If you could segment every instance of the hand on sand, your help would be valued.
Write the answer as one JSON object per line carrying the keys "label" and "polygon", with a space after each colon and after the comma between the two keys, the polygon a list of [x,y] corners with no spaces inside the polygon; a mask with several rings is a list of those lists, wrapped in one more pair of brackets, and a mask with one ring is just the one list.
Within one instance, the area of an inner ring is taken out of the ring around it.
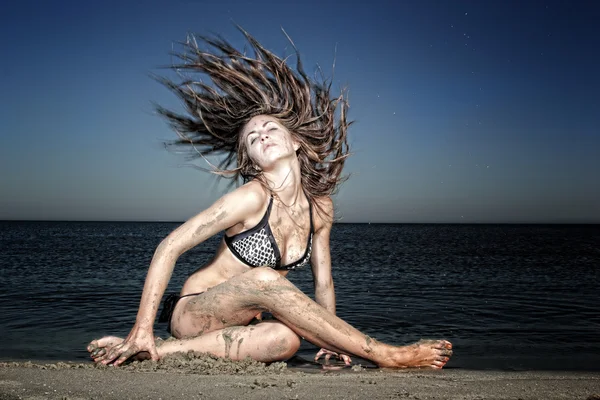
{"label": "hand on sand", "polygon": [[132,357],[136,357],[136,359],[147,359],[158,360],[159,358],[156,349],[155,341],[152,332],[142,330],[134,328],[126,340],[111,336],[105,337],[101,339],[92,341],[87,348],[95,362],[107,365],[119,366],[124,362]]}
{"label": "hand on sand", "polygon": [[351,357],[345,354],[339,354],[336,352],[331,351],[323,348],[321,348],[319,352],[316,355],[314,360],[317,361],[321,356],[325,355],[325,360],[326,364],[330,359],[332,355],[333,356],[336,357],[344,362],[347,366],[351,365],[352,359],[351,361]]}

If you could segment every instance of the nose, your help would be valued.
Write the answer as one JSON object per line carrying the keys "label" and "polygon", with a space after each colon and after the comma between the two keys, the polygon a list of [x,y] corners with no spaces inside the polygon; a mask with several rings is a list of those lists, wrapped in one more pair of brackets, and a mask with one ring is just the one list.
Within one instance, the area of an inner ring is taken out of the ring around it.
{"label": "nose", "polygon": [[269,136],[268,132],[264,131],[260,134],[260,140],[263,141],[267,138],[269,138]]}

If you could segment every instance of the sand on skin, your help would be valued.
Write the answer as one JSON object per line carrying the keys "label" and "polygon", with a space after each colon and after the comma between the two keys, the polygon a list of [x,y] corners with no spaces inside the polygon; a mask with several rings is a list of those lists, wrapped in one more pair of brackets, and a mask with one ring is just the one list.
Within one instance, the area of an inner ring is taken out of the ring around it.
{"label": "sand on skin", "polygon": [[56,363],[8,362],[0,363],[0,399],[122,399],[126,398],[199,399],[369,399],[587,399],[600,400],[600,374],[593,372],[557,372],[537,371],[517,372],[461,370],[451,368],[437,371],[365,369],[358,367],[329,371],[286,367],[286,363],[275,363],[269,366],[249,360],[236,362],[192,354],[183,354],[156,362],[149,361],[131,364],[118,368],[96,366],[92,363]]}

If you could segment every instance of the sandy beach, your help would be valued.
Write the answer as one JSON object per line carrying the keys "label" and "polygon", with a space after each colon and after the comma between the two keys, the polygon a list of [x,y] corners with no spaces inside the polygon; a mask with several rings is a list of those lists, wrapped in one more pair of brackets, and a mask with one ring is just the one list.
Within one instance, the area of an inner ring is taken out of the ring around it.
{"label": "sandy beach", "polygon": [[464,370],[451,368],[437,371],[364,369],[358,366],[336,370],[296,367],[289,368],[282,362],[269,366],[251,361],[236,363],[208,358],[184,359],[180,358],[168,361],[133,363],[124,367],[96,367],[91,363],[54,363],[8,362],[0,363],[0,399],[175,399],[422,399],[588,399],[600,400],[600,374],[595,372],[563,372],[533,371],[521,372]]}

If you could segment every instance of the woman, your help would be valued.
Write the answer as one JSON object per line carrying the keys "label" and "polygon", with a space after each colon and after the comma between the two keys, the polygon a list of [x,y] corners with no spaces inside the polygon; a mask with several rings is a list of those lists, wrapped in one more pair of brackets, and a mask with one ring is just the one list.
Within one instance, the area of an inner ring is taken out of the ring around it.
{"label": "woman", "polygon": [[[451,344],[444,340],[431,340],[400,347],[384,344],[363,334],[336,316],[335,297],[331,271],[329,239],[334,213],[331,196],[342,179],[341,171],[348,152],[345,96],[330,99],[330,85],[310,81],[303,71],[299,59],[295,72],[283,60],[265,49],[253,38],[244,32],[254,51],[254,58],[239,52],[221,39],[201,38],[214,52],[200,50],[194,37],[184,44],[185,51],[178,55],[183,62],[173,67],[179,72],[200,72],[210,77],[213,86],[186,78],[178,84],[166,79],[160,79],[183,100],[189,115],[180,115],[159,107],[159,112],[168,119],[180,138],[175,144],[190,146],[198,155],[225,154],[224,160],[214,172],[243,179],[244,184],[231,192],[169,234],[156,249],[146,278],[136,322],[126,339],[107,337],[91,342],[88,349],[96,363],[119,365],[131,357],[142,355],[156,360],[169,353],[193,351],[239,360],[247,357],[264,362],[288,359],[299,349],[301,337],[322,348],[315,358],[337,356],[349,364],[351,354],[370,360],[382,367],[443,367],[451,354]],[[168,298],[162,311],[176,340],[156,343],[152,329],[160,302],[179,255],[224,230],[225,235],[214,257],[185,281],[179,296]],[[289,271],[311,263],[313,271],[316,303],[284,278]],[[261,322],[260,314],[269,311],[275,319]]]}

